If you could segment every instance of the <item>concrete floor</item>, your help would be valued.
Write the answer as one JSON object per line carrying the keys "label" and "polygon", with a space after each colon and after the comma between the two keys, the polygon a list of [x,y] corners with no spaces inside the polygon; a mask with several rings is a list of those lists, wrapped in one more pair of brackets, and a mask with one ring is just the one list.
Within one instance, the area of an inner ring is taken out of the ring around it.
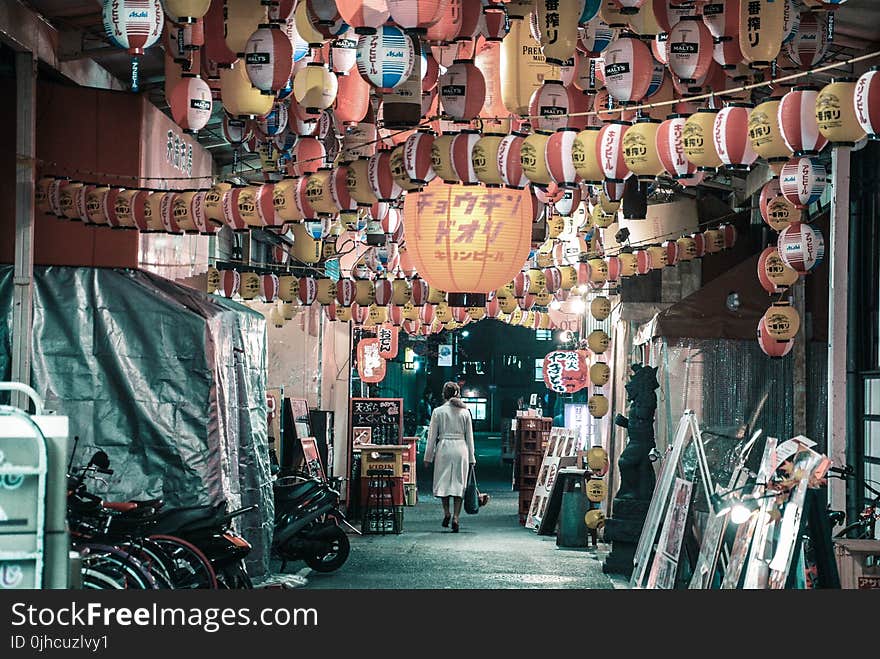
{"label": "concrete floor", "polygon": [[609,549],[600,543],[598,549],[557,549],[554,536],[539,536],[518,524],[518,494],[510,490],[510,466],[501,465],[498,439],[479,437],[476,443],[478,465],[477,470],[481,491],[491,493],[492,501],[476,515],[461,514],[461,533],[455,534],[441,527],[442,508],[430,493],[430,473],[419,473],[421,490],[419,505],[405,508],[404,533],[397,535],[350,536],[352,547],[349,561],[335,574],[319,574],[305,569],[298,573],[307,579],[306,588],[321,589],[371,589],[376,588],[423,589],[472,588],[476,589],[523,588],[612,588],[616,586],[602,571],[600,563]]}

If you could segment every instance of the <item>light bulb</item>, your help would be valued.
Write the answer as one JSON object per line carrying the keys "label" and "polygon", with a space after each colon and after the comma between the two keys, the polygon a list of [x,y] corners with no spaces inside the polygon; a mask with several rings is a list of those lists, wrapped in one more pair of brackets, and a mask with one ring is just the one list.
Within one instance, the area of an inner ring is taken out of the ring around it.
{"label": "light bulb", "polygon": [[573,300],[571,304],[571,308],[572,312],[576,314],[580,314],[584,312],[586,308],[585,304],[583,299],[578,297]]}
{"label": "light bulb", "polygon": [[557,299],[552,299],[549,305],[549,309],[554,310],[559,310],[561,307],[561,302]]}
{"label": "light bulb", "polygon": [[749,519],[751,512],[747,507],[740,503],[737,503],[731,508],[730,517],[731,522],[735,524],[740,524],[745,522]]}
{"label": "light bulb", "polygon": [[581,284],[578,288],[578,292],[583,295],[589,292],[589,286],[586,284]]}

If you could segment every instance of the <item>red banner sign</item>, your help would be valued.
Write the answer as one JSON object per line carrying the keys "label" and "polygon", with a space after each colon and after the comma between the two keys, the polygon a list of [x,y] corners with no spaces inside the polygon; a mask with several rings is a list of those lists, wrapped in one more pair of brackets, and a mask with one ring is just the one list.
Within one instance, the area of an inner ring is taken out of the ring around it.
{"label": "red banner sign", "polygon": [[545,384],[549,389],[558,393],[573,393],[586,388],[589,384],[589,368],[586,351],[564,350],[558,350],[550,353],[544,357],[543,372]]}

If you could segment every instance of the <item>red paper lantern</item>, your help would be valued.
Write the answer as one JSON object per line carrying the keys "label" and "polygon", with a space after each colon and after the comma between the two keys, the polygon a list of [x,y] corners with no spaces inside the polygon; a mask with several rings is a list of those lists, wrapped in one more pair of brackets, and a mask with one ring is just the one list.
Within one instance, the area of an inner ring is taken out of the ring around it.
{"label": "red paper lantern", "polygon": [[287,165],[287,171],[290,176],[304,176],[308,174],[316,172],[324,163],[326,156],[326,150],[322,142],[314,137],[307,136],[299,138],[292,149],[290,154],[291,158]]}
{"label": "red paper lantern", "polygon": [[498,167],[503,184],[507,187],[513,189],[523,189],[528,183],[528,179],[525,175],[521,162],[521,148],[525,137],[519,133],[514,133],[503,138],[498,148],[497,157]]}
{"label": "red paper lantern", "polygon": [[373,384],[380,382],[385,378],[387,361],[380,356],[380,352],[379,340],[376,338],[365,338],[359,340],[357,347],[357,366],[359,376],[362,382]]}
{"label": "red paper lantern", "polygon": [[310,276],[308,277],[301,277],[299,280],[298,296],[301,303],[305,306],[311,305],[315,301],[317,293],[317,282],[315,278]]}
{"label": "red paper lantern", "polygon": [[821,13],[805,12],[800,15],[800,20],[797,32],[793,38],[784,44],[784,52],[796,67],[802,70],[807,71],[821,64],[827,54],[830,43],[828,36],[828,22],[830,14],[826,12]]}
{"label": "red paper lantern", "polygon": [[876,139],[880,131],[880,78],[877,74],[880,69],[874,67],[859,78],[856,84],[854,95],[855,110],[858,121],[862,128],[872,139]]}
{"label": "red paper lantern", "polygon": [[748,122],[752,106],[749,104],[733,103],[719,111],[715,119],[713,138],[715,148],[723,164],[732,169],[739,170],[748,170],[758,157],[752,147],[748,132]]}
{"label": "red paper lantern", "polygon": [[646,95],[651,85],[654,69],[654,61],[649,47],[642,41],[634,37],[624,36],[615,40],[603,53],[605,85],[610,95],[620,102],[637,102],[642,100]]}
{"label": "red paper lantern", "polygon": [[428,283],[423,279],[418,277],[412,280],[412,289],[411,298],[413,306],[420,307],[427,303],[430,290]]}
{"label": "red paper lantern", "polygon": [[241,280],[240,273],[235,270],[223,270],[221,278],[221,287],[220,287],[224,297],[231,298],[235,296],[239,291]]}
{"label": "red paper lantern", "polygon": [[740,28],[740,0],[710,0],[702,7],[702,19],[714,38],[736,37]]}
{"label": "red paper lantern", "polygon": [[786,144],[795,156],[817,154],[827,145],[827,140],[819,131],[815,111],[815,107],[819,91],[812,87],[797,87],[784,95],[779,104],[778,113],[779,126],[784,140]]}
{"label": "red paper lantern", "polygon": [[482,72],[477,68],[472,60],[456,60],[439,79],[439,96],[444,112],[455,121],[470,121],[478,116],[484,104],[486,95],[486,83]]}
{"label": "red paper lantern", "polygon": [[347,24],[354,28],[358,34],[372,34],[390,18],[390,8],[387,0],[336,0],[336,6],[341,16]]}
{"label": "red paper lantern", "polygon": [[568,126],[570,107],[572,98],[567,88],[559,80],[547,80],[534,91],[530,99],[529,112],[533,129],[551,132]]}
{"label": "red paper lantern", "polygon": [[434,136],[428,132],[418,131],[408,137],[404,144],[403,163],[406,174],[413,183],[425,185],[437,176],[432,167],[431,154],[431,148],[434,141]]}
{"label": "red paper lantern", "polygon": [[130,55],[135,56],[143,54],[145,50],[157,42],[161,35],[164,23],[164,13],[160,0],[104,0],[103,9],[103,18],[104,26],[107,36],[118,46],[127,50]]}
{"label": "red paper lantern", "polygon": [[246,72],[253,86],[265,93],[274,93],[285,87],[290,80],[293,66],[293,55],[292,44],[278,24],[273,24],[267,27],[261,27],[255,31],[247,41],[244,58]]}
{"label": "red paper lantern", "polygon": [[450,0],[422,0],[418,2],[412,2],[412,0],[386,0],[393,21],[398,25],[411,31],[425,33],[429,27],[437,23],[449,7]]}
{"label": "red paper lantern", "polygon": [[760,194],[759,207],[762,218],[773,230],[778,232],[785,228],[793,221],[799,221],[801,213],[797,209],[781,192],[779,178],[773,178],[763,186]]}
{"label": "red paper lantern", "polygon": [[780,232],[777,246],[780,256],[784,263],[801,275],[805,275],[816,269],[823,262],[825,250],[824,237],[818,229],[810,225],[799,222],[794,222]]}
{"label": "red paper lantern", "polygon": [[792,349],[794,345],[794,340],[780,341],[775,339],[767,329],[766,320],[766,316],[762,316],[758,323],[757,334],[758,343],[763,352],[771,358],[781,358],[788,354]]}
{"label": "red paper lantern", "polygon": [[465,185],[476,185],[479,181],[474,170],[473,159],[473,152],[474,146],[481,136],[477,131],[468,130],[464,130],[453,137],[450,147],[451,161],[452,168],[457,178]]}
{"label": "red paper lantern", "polygon": [[572,149],[574,141],[578,134],[578,129],[570,128],[557,131],[551,135],[547,141],[545,151],[545,157],[548,169],[552,178],[559,186],[571,188],[576,186],[578,178],[572,159]]}
{"label": "red paper lantern", "polygon": [[807,208],[811,204],[819,200],[827,185],[827,170],[816,158],[804,157],[794,157],[783,167],[779,179],[781,192],[789,202],[799,209]]}
{"label": "red paper lantern", "polygon": [[380,202],[390,202],[396,200],[403,194],[403,190],[394,179],[391,170],[391,151],[379,151],[368,159],[367,173],[370,189]]}
{"label": "red paper lantern", "polygon": [[213,104],[211,90],[206,82],[194,74],[184,74],[182,78],[174,87],[168,100],[172,115],[172,119],[184,130],[194,132],[199,130],[207,124],[212,114]]}
{"label": "red paper lantern", "polygon": [[547,388],[558,393],[573,393],[581,390],[589,386],[589,364],[587,359],[588,353],[582,350],[560,350],[551,352],[545,356],[543,364],[543,376]]}
{"label": "red paper lantern", "polygon": [[370,93],[369,83],[356,73],[352,72],[346,75],[339,75],[337,95],[335,103],[334,113],[337,120],[345,124],[356,124],[364,119],[369,109]]}
{"label": "red paper lantern", "polygon": [[685,82],[695,82],[707,74],[713,59],[713,43],[712,36],[708,29],[699,16],[684,16],[670,31],[667,47],[668,63],[670,70]]}
{"label": "red paper lantern", "polygon": [[605,178],[614,182],[619,182],[628,178],[632,173],[627,167],[624,160],[623,137],[631,124],[627,121],[612,121],[600,129],[596,145],[596,157]]}

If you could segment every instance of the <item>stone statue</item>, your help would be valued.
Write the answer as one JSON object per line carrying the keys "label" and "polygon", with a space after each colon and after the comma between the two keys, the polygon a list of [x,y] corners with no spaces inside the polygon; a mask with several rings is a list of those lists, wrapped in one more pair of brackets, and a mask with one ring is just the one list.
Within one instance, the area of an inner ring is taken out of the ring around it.
{"label": "stone statue", "polygon": [[618,461],[618,465],[621,481],[616,498],[650,500],[653,492],[656,480],[649,454],[655,446],[654,429],[654,416],[656,411],[657,399],[655,391],[659,386],[656,376],[657,369],[636,363],[632,366],[633,376],[625,386],[629,401],[629,417],[618,414],[614,424],[627,429],[629,440]]}
{"label": "stone statue", "polygon": [[612,518],[606,520],[604,532],[605,541],[612,541],[612,548],[603,565],[603,571],[631,576],[635,552],[647,514],[656,480],[652,463],[649,456],[655,445],[653,424],[657,403],[656,390],[659,386],[657,379],[657,368],[635,364],[631,366],[633,374],[626,386],[629,402],[628,417],[618,414],[615,419],[615,425],[627,429],[629,440],[618,460],[618,465],[621,481],[613,502]]}

